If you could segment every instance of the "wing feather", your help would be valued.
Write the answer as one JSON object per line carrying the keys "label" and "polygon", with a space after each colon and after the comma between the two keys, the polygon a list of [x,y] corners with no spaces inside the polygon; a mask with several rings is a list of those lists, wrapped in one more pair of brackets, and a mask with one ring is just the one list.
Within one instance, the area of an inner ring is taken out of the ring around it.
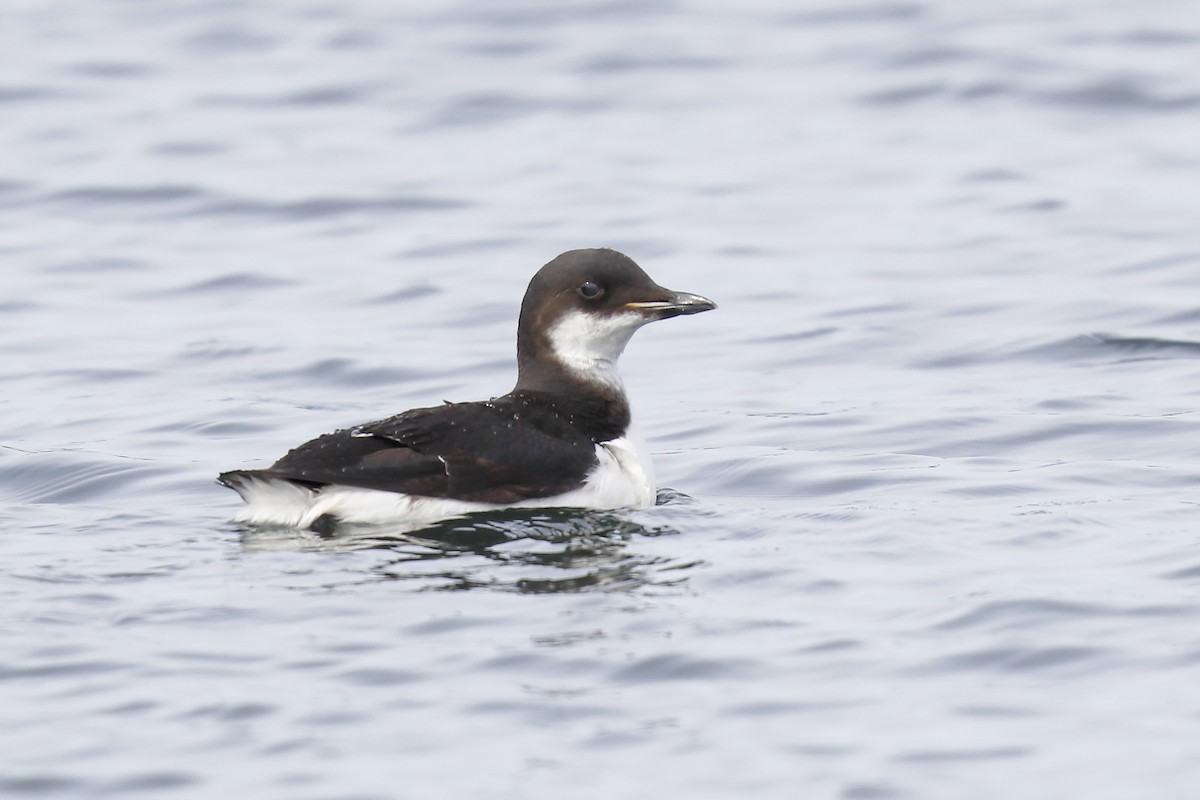
{"label": "wing feather", "polygon": [[580,486],[596,463],[595,446],[590,439],[556,423],[549,431],[506,405],[503,398],[487,403],[465,403],[413,410],[387,419],[321,436],[296,448],[265,470],[257,471],[260,475],[316,485],[336,484],[416,495],[493,503],[510,503],[564,493]]}

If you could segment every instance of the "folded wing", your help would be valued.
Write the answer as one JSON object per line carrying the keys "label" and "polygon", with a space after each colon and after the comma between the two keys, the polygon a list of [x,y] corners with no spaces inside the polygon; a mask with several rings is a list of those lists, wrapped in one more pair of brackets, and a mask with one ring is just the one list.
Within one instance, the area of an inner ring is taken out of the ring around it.
{"label": "folded wing", "polygon": [[423,496],[491,503],[508,503],[557,495],[579,487],[596,464],[595,445],[584,435],[566,435],[559,425],[552,435],[529,421],[502,399],[488,403],[465,403],[408,411],[398,416],[321,436],[291,451],[268,469],[225,473],[220,480],[232,485],[249,476],[280,479],[315,487],[333,484]]}

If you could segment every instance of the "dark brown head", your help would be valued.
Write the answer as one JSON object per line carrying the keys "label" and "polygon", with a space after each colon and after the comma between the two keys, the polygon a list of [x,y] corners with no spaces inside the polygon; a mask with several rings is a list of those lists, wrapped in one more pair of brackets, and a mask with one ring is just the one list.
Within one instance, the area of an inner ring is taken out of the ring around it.
{"label": "dark brown head", "polygon": [[698,295],[672,291],[656,284],[633,260],[615,250],[603,249],[569,250],[545,265],[532,279],[523,300],[518,330],[518,354],[519,376],[516,389],[553,391],[563,384],[590,384],[599,389],[620,389],[620,380],[615,370],[615,363],[634,332],[647,322],[714,309],[715,303]]}

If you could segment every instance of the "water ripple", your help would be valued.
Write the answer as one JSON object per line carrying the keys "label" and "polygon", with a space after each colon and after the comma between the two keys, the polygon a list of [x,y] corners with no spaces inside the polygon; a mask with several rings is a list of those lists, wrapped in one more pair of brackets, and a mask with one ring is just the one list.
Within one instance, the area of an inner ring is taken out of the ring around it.
{"label": "water ripple", "polygon": [[588,61],[580,66],[579,71],[587,73],[616,73],[677,70],[690,72],[717,69],[727,65],[725,61],[716,58],[619,53],[612,53]]}
{"label": "water ripple", "polygon": [[[1055,89],[1047,89],[1008,79],[986,79],[963,82],[940,79],[931,79],[878,89],[862,94],[856,100],[867,106],[901,106],[937,99],[961,103],[970,103],[1009,97],[1060,108],[1128,114],[1141,113],[1177,113],[1191,110],[1200,105],[1200,92],[1167,93],[1128,79],[1110,79],[1090,80],[1071,86]],[[932,62],[903,63],[905,56],[898,56],[902,67],[927,66]],[[960,54],[947,60],[963,60]]]}
{"label": "water ripple", "polygon": [[0,792],[16,798],[51,796],[67,793],[78,793],[78,796],[86,796],[87,792],[82,791],[85,787],[84,782],[75,778],[54,774],[32,774],[22,775],[15,774],[11,776],[0,777]]}
{"label": "water ripple", "polygon": [[1200,342],[1185,340],[1175,340],[1149,337],[1123,336],[1097,333],[1077,336],[1023,350],[1016,356],[1056,360],[1075,360],[1098,356],[1120,356],[1122,360],[1136,360],[1162,358],[1191,358],[1200,357]]}
{"label": "water ripple", "polygon": [[272,95],[232,94],[216,94],[203,97],[197,100],[197,105],[212,106],[243,107],[249,109],[262,109],[296,107],[300,108],[309,107],[320,108],[324,107],[353,105],[361,103],[369,99],[372,92],[371,87],[355,85],[332,85],[314,87]]}
{"label": "water ripple", "polygon": [[142,481],[155,475],[157,471],[152,464],[141,461],[73,452],[47,453],[19,453],[11,450],[0,450],[0,490],[9,502],[26,503],[74,503],[111,495],[116,492],[131,488]]}
{"label": "water ripple", "polygon": [[62,98],[67,94],[57,89],[41,86],[0,86],[0,104],[12,104],[36,102]]}
{"label": "water ripple", "polygon": [[126,187],[106,186],[94,186],[69,189],[50,194],[46,198],[48,202],[86,206],[124,204],[143,205],[156,205],[186,201],[194,201],[204,197],[205,193],[195,187],[178,185],[151,185]]}
{"label": "water ripple", "polygon": [[[1027,360],[1069,363],[1107,361],[1117,363],[1174,359],[1188,359],[1200,357],[1200,341],[1143,336],[1130,336],[1088,332],[1030,346],[1010,346],[998,344],[985,350],[945,353],[915,360],[912,366],[924,369],[960,369],[968,366]],[[1186,314],[1172,315],[1171,320],[1176,323],[1186,321]]]}
{"label": "water ripple", "polygon": [[1138,82],[1127,79],[1105,79],[1055,91],[1040,93],[1039,98],[1048,103],[1074,106],[1081,108],[1114,112],[1174,112],[1190,110],[1200,105],[1200,93],[1169,94],[1151,89]]}
{"label": "water ripple", "polygon": [[924,672],[947,673],[982,670],[1003,673],[1021,673],[1060,669],[1078,670],[1082,666],[1096,666],[1096,662],[1109,659],[1112,654],[1110,650],[1103,648],[1080,646],[1020,647],[1013,646],[981,649],[943,658],[918,671]]}
{"label": "water ripple", "polygon": [[457,98],[447,103],[445,107],[425,124],[424,128],[437,129],[449,127],[476,127],[500,124],[544,112],[596,113],[609,106],[608,102],[600,99],[582,99],[575,97],[531,97],[523,95],[490,93]]}
{"label": "water ripple", "polygon": [[363,366],[355,359],[347,358],[322,359],[283,370],[259,371],[257,376],[263,379],[293,383],[316,383],[322,385],[336,385],[352,388],[399,385],[427,377],[432,373],[411,368]]}
{"label": "water ripple", "polygon": [[230,216],[235,217],[258,216],[301,221],[341,217],[346,215],[367,214],[390,215],[396,213],[423,211],[444,211],[464,208],[469,204],[462,200],[424,196],[398,196],[394,197],[368,198],[318,197],[286,202],[270,202],[242,199],[213,200],[189,213],[195,216]]}
{"label": "water ripple", "polygon": [[638,660],[614,672],[610,679],[618,684],[690,680],[708,680],[746,677],[752,670],[752,662],[746,659],[702,659],[680,653],[663,653]]}
{"label": "water ripple", "polygon": [[969,748],[938,750],[926,750],[912,751],[900,754],[895,757],[898,761],[926,762],[999,760],[1005,760],[1026,757],[1032,753],[1032,748],[1015,746],[1017,747],[986,748]]}
{"label": "water ripple", "polygon": [[124,797],[132,793],[140,793],[149,792],[154,793],[167,792],[203,783],[204,779],[198,775],[184,771],[146,771],[130,775],[97,788],[98,794]]}
{"label": "water ripple", "polygon": [[154,70],[144,63],[125,61],[90,61],[71,64],[65,68],[68,72],[88,77],[106,79],[126,79],[144,76]]}
{"label": "water ripple", "polygon": [[787,24],[807,26],[858,25],[865,23],[879,23],[904,22],[918,19],[926,16],[927,10],[921,3],[889,2],[869,3],[852,3],[841,6],[824,8],[787,14],[781,21]]}
{"label": "water ripple", "polygon": [[62,190],[45,196],[43,201],[58,205],[66,205],[83,210],[100,210],[122,205],[151,207],[158,216],[211,217],[261,217],[287,221],[307,221],[365,214],[380,215],[426,211],[444,211],[464,208],[468,204],[463,200],[421,195],[404,195],[362,198],[329,196],[276,202],[257,199],[223,196],[188,185],[150,185],[146,186],[88,186]]}
{"label": "water ripple", "polygon": [[627,591],[641,588],[672,587],[683,583],[697,562],[638,553],[637,540],[673,534],[672,528],[647,526],[609,513],[566,510],[513,510],[476,514],[411,533],[391,533],[386,526],[364,526],[329,535],[287,528],[256,528],[242,530],[242,544],[247,551],[271,551],[346,552],[368,550],[394,553],[396,557],[371,566],[367,577],[353,576],[352,583],[383,581],[394,582],[411,590],[498,590],[532,594]]}
{"label": "water ripple", "polygon": [[297,285],[298,281],[292,279],[258,273],[239,272],[222,275],[195,282],[176,288],[168,289],[158,293],[162,297],[176,294],[189,295],[210,294],[236,294],[264,290],[270,290]]}
{"label": "water ripple", "polygon": [[1169,617],[1197,614],[1196,610],[1185,606],[1118,609],[1095,604],[1069,602],[1056,600],[1031,598],[990,602],[934,626],[937,630],[956,630],[978,628],[995,631],[1016,629],[1027,630],[1033,627],[1061,623],[1071,623],[1077,620],[1124,616],[1147,617]]}
{"label": "water ripple", "polygon": [[261,53],[272,49],[282,41],[280,37],[261,32],[248,26],[229,24],[218,24],[185,37],[183,42],[186,47],[208,55],[219,56],[244,53]]}

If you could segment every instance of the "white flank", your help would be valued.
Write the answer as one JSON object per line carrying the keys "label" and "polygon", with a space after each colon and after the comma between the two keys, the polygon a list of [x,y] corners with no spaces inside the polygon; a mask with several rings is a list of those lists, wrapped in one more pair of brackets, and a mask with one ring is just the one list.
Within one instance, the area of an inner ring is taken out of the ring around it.
{"label": "white flank", "polygon": [[561,363],[582,378],[620,389],[623,385],[615,364],[635,331],[649,322],[650,318],[635,312],[608,314],[595,314],[582,311],[571,311],[564,314],[548,329],[547,334],[552,351]]}
{"label": "white flank", "polygon": [[306,511],[312,504],[316,494],[314,490],[286,481],[246,476],[234,487],[247,504],[235,515],[235,521],[252,524],[273,524],[299,527]]}
{"label": "white flank", "polygon": [[632,422],[625,436],[597,445],[596,455],[599,462],[589,475],[584,486],[565,494],[537,501],[539,505],[581,507],[603,509],[653,506],[656,498],[655,475],[645,443]]}
{"label": "white flank", "polygon": [[426,497],[339,485],[310,489],[283,480],[247,478],[238,489],[246,504],[236,517],[237,522],[307,528],[324,515],[331,515],[343,522],[355,524],[403,526],[403,531],[417,530],[438,521],[477,512],[517,507],[575,507],[597,509],[644,507],[653,505],[656,497],[653,468],[643,441],[631,425],[629,435],[596,446],[597,464],[582,487],[560,495],[526,500],[511,504],[495,504]]}

